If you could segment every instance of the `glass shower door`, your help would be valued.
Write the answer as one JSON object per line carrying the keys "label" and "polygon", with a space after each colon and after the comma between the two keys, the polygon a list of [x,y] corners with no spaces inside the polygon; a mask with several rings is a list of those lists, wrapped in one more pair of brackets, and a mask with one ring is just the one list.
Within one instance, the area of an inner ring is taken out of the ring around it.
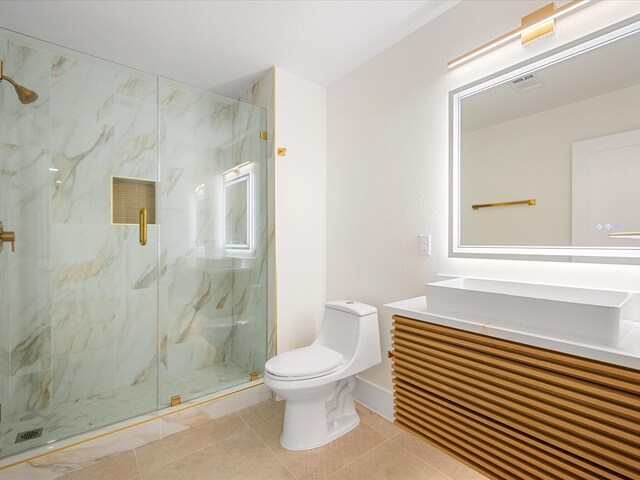
{"label": "glass shower door", "polygon": [[266,296],[266,143],[260,132],[266,130],[266,114],[263,109],[160,78],[160,117],[161,225],[160,340],[159,405],[165,407],[176,394],[184,401],[247,382],[254,376],[261,376],[266,354],[267,305]]}
{"label": "glass shower door", "polygon": [[120,200],[113,195],[114,180],[120,177],[142,184],[146,192],[157,181],[157,78],[5,31],[0,31],[0,59],[4,60],[4,73],[39,93],[37,102],[22,105],[11,87],[0,83],[0,220],[5,230],[15,232],[15,254],[6,242],[0,255],[0,457],[157,409],[157,228],[148,224],[146,246],[141,246],[138,217],[118,223],[113,215],[119,207],[134,213],[145,206],[155,213],[155,195],[147,195],[147,203],[137,204],[140,198],[127,190]]}

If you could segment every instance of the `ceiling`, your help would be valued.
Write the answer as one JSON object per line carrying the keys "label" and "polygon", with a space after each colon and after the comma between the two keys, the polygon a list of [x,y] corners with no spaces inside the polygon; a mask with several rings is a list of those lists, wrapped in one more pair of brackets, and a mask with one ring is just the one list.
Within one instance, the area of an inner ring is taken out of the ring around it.
{"label": "ceiling", "polygon": [[58,1],[0,1],[0,26],[9,29],[122,64],[236,98],[273,65],[322,85],[329,85],[456,4],[460,0],[379,1]]}

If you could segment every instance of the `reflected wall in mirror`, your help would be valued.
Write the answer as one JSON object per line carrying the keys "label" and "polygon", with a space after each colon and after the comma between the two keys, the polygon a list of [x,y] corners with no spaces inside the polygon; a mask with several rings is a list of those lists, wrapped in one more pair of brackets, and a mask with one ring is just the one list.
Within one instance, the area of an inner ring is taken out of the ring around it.
{"label": "reflected wall in mirror", "polygon": [[250,223],[251,213],[251,174],[249,173],[225,181],[225,245],[227,249],[247,250],[251,250],[251,227]]}
{"label": "reflected wall in mirror", "polygon": [[[640,93],[640,21],[599,35],[512,71],[458,90],[451,93],[452,254],[545,255],[571,257],[640,257],[640,241],[610,238],[609,234],[622,231],[640,231]],[[492,205],[500,202],[523,202],[513,205]]]}

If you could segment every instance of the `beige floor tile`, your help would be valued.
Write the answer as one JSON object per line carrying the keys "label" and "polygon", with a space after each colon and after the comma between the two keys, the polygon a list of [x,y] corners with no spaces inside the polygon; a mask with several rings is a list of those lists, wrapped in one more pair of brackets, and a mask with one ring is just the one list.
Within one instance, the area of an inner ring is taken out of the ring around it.
{"label": "beige floor tile", "polygon": [[107,458],[91,466],[65,475],[58,478],[65,480],[132,480],[138,478],[138,467],[136,461],[135,455],[133,451],[128,451]]}
{"label": "beige floor tile", "polygon": [[356,410],[360,418],[362,423],[375,430],[386,438],[388,438],[399,433],[401,429],[388,420],[356,402]]}
{"label": "beige floor tile", "polygon": [[330,480],[452,480],[446,475],[432,467],[392,441],[386,441],[329,477]]}
{"label": "beige floor tile", "polygon": [[174,480],[178,478],[192,480],[216,480],[220,479],[255,480],[293,480],[291,473],[281,464],[253,431],[248,430],[229,437],[223,441],[156,469],[143,473],[143,480]]}
{"label": "beige floor tile", "polygon": [[162,465],[170,463],[213,444],[217,443],[231,435],[248,430],[247,426],[239,416],[232,414],[205,423],[136,449],[136,454],[141,473],[154,469]]}
{"label": "beige floor tile", "polygon": [[424,441],[403,430],[399,434],[393,437],[391,441],[396,443],[426,462],[455,480],[485,480],[486,477],[453,458]]}
{"label": "beige floor tile", "polygon": [[277,418],[281,420],[284,418],[284,401],[268,400],[236,412],[252,427],[256,426],[267,421]]}
{"label": "beige floor tile", "polygon": [[362,423],[355,429],[325,446],[316,449],[304,451],[293,451],[282,448],[278,442],[282,431],[282,419],[272,419],[253,428],[275,455],[294,475],[299,480],[323,479],[383,442],[385,438],[379,433]]}

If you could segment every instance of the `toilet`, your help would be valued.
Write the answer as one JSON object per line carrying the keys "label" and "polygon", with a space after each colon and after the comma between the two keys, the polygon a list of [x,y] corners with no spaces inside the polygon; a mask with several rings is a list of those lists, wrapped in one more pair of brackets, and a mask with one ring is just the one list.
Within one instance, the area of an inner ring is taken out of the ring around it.
{"label": "toilet", "polygon": [[322,326],[316,340],[309,346],[282,353],[268,360],[265,366],[265,385],[285,401],[284,424],[280,442],[283,447],[290,450],[306,450],[322,446],[355,428],[360,420],[355,410],[352,393],[355,386],[355,375],[379,363],[381,359],[377,309],[369,305],[347,300],[326,302]]}

